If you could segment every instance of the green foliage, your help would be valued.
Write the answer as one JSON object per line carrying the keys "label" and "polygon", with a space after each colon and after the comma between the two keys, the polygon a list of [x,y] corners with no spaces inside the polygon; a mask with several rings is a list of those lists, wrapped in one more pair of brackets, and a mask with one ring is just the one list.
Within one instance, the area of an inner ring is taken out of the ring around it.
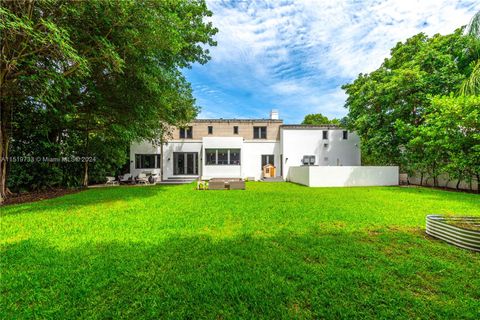
{"label": "green foliage", "polygon": [[0,264],[2,301],[0,319],[30,318],[33,313],[39,318],[69,319],[84,318],[179,319],[258,319],[336,319],[340,318],[357,319],[417,318],[424,319],[476,319],[478,315],[480,284],[479,272],[480,256],[424,236],[426,213],[480,215],[477,195],[417,188],[379,187],[361,188],[310,188],[288,183],[247,182],[247,190],[213,191],[195,191],[195,185],[97,188],[52,200],[2,207],[1,258]]}
{"label": "green foliage", "polygon": [[331,120],[319,113],[315,114],[310,114],[306,115],[302,123],[302,124],[313,125],[320,125],[329,124],[340,125],[340,120],[335,118]]}
{"label": "green foliage", "polygon": [[[5,77],[8,81],[2,84],[2,88],[10,88],[8,94],[2,97],[2,104],[10,99],[9,110],[2,109],[2,126],[8,137],[2,144],[7,151],[10,140],[16,157],[28,153],[43,157],[65,157],[96,158],[94,163],[79,162],[52,166],[69,168],[60,181],[69,184],[103,181],[105,174],[114,175],[120,171],[127,158],[126,148],[132,140],[156,138],[159,124],[177,125],[188,121],[195,117],[198,111],[190,86],[180,70],[194,63],[206,63],[210,57],[206,46],[216,44],[212,37],[218,31],[205,18],[211,15],[204,2],[187,0],[175,1],[109,1],[99,0],[70,2],[72,1],[9,2],[1,8],[2,21],[0,25],[5,39],[1,48],[12,49],[2,56],[2,73],[6,70],[23,70],[18,74],[12,71]],[[40,172],[45,165],[34,163],[27,166],[11,162],[11,173],[19,174],[24,170]],[[49,186],[49,175],[41,176],[34,186]],[[58,144],[59,148],[32,148],[33,143],[46,144]],[[39,115],[49,119],[36,128],[27,124],[36,122]],[[24,188],[17,182],[23,179],[14,178],[8,183],[12,189]]]}
{"label": "green foliage", "polygon": [[[452,159],[452,152],[456,147],[467,148],[474,158],[478,157],[478,150],[465,147],[473,143],[468,136],[457,134],[456,139],[439,136],[440,132],[447,132],[462,125],[466,131],[476,130],[470,122],[464,122],[460,113],[454,114],[447,110],[451,107],[461,105],[460,112],[471,112],[471,108],[475,109],[478,86],[478,78],[480,51],[480,39],[463,33],[462,28],[449,35],[436,35],[430,38],[423,33],[416,35],[397,45],[391,50],[391,57],[385,60],[381,67],[369,74],[361,74],[353,83],[342,86],[348,95],[346,106],[349,110],[347,121],[348,126],[360,135],[362,144],[362,156],[365,163],[382,165],[399,164],[404,171],[414,174],[426,175],[435,179],[442,173],[450,173],[452,178],[461,176],[468,181],[477,178],[472,166],[476,164],[469,160],[469,169],[465,168],[466,162]],[[452,94],[462,89],[464,94],[470,97],[456,99]],[[442,120],[434,124],[435,116],[441,116]]]}

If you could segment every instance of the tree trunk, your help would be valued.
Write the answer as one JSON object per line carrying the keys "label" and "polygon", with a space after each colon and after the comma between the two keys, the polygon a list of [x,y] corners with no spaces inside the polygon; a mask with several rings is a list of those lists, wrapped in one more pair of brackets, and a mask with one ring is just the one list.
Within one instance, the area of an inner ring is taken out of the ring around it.
{"label": "tree trunk", "polygon": [[85,161],[84,164],[84,169],[83,180],[83,184],[82,182],[83,187],[88,187],[88,161]]}
{"label": "tree trunk", "polygon": [[479,193],[480,195],[480,174],[477,174],[477,193]]}
{"label": "tree trunk", "polygon": [[5,109],[0,114],[0,171],[0,205],[4,201],[8,194],[7,189],[7,162],[9,154],[9,137],[7,131],[7,119]]}
{"label": "tree trunk", "polygon": [[421,173],[421,179],[420,183],[421,187],[423,184],[423,179],[424,175],[425,174]]}
{"label": "tree trunk", "polygon": [[461,184],[461,179],[458,179],[457,182],[456,186],[456,190],[460,189],[459,188],[460,182]]}
{"label": "tree trunk", "polygon": [[160,153],[161,151],[160,160],[160,180],[162,183],[163,179],[164,167],[163,158],[164,154],[163,141],[163,137],[160,141]]}

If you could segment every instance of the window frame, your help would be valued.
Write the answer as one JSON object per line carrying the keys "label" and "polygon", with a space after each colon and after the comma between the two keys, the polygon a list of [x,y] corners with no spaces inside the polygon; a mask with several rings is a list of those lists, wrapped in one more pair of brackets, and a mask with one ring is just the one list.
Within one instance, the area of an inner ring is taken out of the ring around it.
{"label": "window frame", "polygon": [[323,130],[322,133],[322,140],[328,140],[328,130]]}
{"label": "window frame", "polygon": [[257,140],[263,139],[267,139],[267,126],[254,126],[253,129],[253,139],[259,139]]}
{"label": "window frame", "polygon": [[[159,169],[161,165],[161,154],[135,154],[135,169]],[[151,164],[153,162],[152,166],[146,167],[145,164],[145,157],[148,157],[153,157],[149,160]]]}
{"label": "window frame", "polygon": [[233,129],[233,134],[234,134],[238,135],[239,133],[239,127],[238,126],[234,126]]}
{"label": "window frame", "polygon": [[348,131],[346,130],[345,129],[342,133],[342,140],[348,140]]}
{"label": "window frame", "polygon": [[182,139],[192,139],[193,137],[193,127],[191,126],[186,126],[188,127],[183,127],[179,128],[179,138]]}
{"label": "window frame", "polygon": [[207,131],[208,129],[208,135],[212,135],[213,133],[213,126],[208,126]]}
{"label": "window frame", "polygon": [[[205,166],[224,166],[241,165],[241,148],[205,148]],[[237,159],[232,159],[232,153],[238,153]],[[226,158],[223,156],[221,160],[219,156],[220,152],[223,154],[226,152]],[[214,161],[212,161],[212,155],[214,155]]]}

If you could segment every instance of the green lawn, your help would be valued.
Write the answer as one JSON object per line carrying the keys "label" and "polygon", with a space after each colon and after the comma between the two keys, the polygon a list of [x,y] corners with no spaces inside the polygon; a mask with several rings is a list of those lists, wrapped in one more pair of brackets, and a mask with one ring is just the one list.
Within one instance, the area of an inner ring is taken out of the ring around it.
{"label": "green lawn", "polygon": [[480,254],[455,248],[424,236],[425,215],[436,213],[480,215],[480,196],[419,188],[378,187],[374,188],[310,188],[288,183],[260,183],[250,182],[246,191],[195,191],[192,186],[118,187],[95,189],[50,200],[1,208],[1,319],[34,318],[70,319],[77,318],[130,318],[134,319],[187,318],[229,319],[236,318],[411,318],[477,319],[480,312]]}

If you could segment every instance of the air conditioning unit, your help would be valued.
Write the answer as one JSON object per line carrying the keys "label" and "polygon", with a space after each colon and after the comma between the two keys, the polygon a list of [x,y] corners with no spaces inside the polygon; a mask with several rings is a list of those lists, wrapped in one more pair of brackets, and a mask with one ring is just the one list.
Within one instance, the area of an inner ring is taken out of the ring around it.
{"label": "air conditioning unit", "polygon": [[302,164],[305,165],[314,165],[315,163],[315,156],[313,155],[304,155],[302,160]]}

